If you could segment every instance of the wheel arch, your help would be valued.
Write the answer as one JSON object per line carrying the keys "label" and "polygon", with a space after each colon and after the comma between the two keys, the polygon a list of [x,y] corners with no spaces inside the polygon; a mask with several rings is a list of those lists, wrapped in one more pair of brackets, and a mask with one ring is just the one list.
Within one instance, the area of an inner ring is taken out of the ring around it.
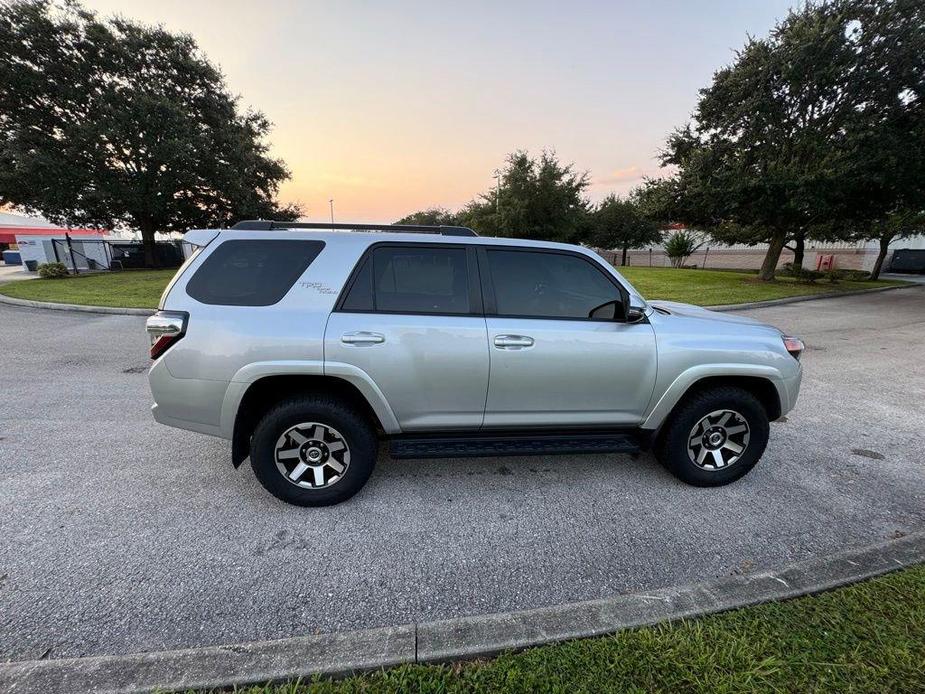
{"label": "wheel arch", "polygon": [[784,411],[784,399],[787,393],[782,382],[774,369],[769,368],[765,371],[738,373],[701,373],[685,378],[683,374],[675,381],[653,408],[641,428],[647,434],[646,438],[650,441],[655,441],[659,433],[674,411],[689,397],[703,391],[722,386],[731,386],[738,387],[755,396],[768,414],[769,422],[779,419]]}
{"label": "wheel arch", "polygon": [[246,385],[235,408],[231,435],[232,447],[232,462],[237,468],[250,454],[250,439],[256,424],[268,409],[284,399],[309,393],[320,393],[342,399],[363,414],[378,432],[392,432],[394,420],[390,410],[386,413],[372,405],[368,398],[356,384],[343,377],[322,374],[284,373],[263,376]]}

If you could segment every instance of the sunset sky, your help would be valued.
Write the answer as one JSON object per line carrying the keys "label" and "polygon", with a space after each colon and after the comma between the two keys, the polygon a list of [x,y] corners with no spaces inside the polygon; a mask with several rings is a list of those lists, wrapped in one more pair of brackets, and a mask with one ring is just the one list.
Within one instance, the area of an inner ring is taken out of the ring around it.
{"label": "sunset sky", "polygon": [[334,198],[337,221],[390,222],[414,210],[435,205],[455,209],[493,185],[492,173],[511,150],[553,148],[561,159],[591,173],[590,197],[596,200],[611,192],[625,193],[645,175],[659,175],[656,154],[670,130],[686,121],[694,107],[698,89],[708,84],[714,70],[730,61],[749,33],[763,36],[793,3],[788,0],[651,0],[647,2],[404,2],[299,2],[295,0],[85,0],[85,5],[104,15],[118,14],[193,35],[209,58],[223,69],[230,89],[241,96],[242,104],[260,109],[276,124],[270,138],[273,153],[286,161],[293,174],[280,193],[284,201],[301,201],[312,221],[328,219],[328,198]]}

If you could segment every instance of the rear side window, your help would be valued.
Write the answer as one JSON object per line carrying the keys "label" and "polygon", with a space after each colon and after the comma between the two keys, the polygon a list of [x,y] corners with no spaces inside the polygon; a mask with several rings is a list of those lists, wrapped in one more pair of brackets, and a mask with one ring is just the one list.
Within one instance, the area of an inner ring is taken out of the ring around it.
{"label": "rear side window", "polygon": [[378,247],[365,259],[340,307],[346,311],[424,314],[466,314],[470,312],[469,284],[467,253],[463,248],[403,247]]}
{"label": "rear side window", "polygon": [[186,285],[187,295],[205,304],[238,306],[267,306],[279,302],[325,246],[322,241],[302,240],[230,240],[223,243],[208,256]]}

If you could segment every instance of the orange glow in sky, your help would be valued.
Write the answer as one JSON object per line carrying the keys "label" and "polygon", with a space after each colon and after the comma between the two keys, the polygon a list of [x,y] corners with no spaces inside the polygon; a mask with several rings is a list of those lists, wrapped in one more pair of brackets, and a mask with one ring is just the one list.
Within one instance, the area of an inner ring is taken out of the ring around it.
{"label": "orange glow in sky", "polygon": [[434,206],[456,209],[493,185],[492,173],[514,149],[554,149],[561,159],[591,173],[590,197],[596,201],[610,192],[625,193],[647,176],[659,175],[656,155],[669,131],[687,121],[700,88],[709,83],[714,70],[729,62],[748,34],[764,35],[786,13],[790,0],[742,0],[623,2],[378,2],[299,2],[295,0],[85,0],[85,5],[103,15],[117,14],[192,35],[212,62],[223,68],[231,92],[241,95],[242,105],[261,109],[275,125],[270,137],[273,154],[285,160],[293,176],[281,189],[281,199],[303,203],[311,221],[328,220],[328,200],[333,197],[338,221],[389,222],[417,209]]}

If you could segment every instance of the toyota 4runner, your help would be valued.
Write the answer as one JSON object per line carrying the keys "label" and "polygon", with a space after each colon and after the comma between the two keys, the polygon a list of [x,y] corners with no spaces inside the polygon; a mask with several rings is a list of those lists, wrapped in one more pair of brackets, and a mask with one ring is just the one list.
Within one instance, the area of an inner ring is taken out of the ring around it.
{"label": "toyota 4runner", "polygon": [[372,472],[383,439],[394,458],[410,458],[620,452],[649,448],[676,477],[695,486],[724,485],[745,475],[761,458],[769,437],[769,423],[793,408],[800,387],[802,342],[754,320],[677,303],[644,300],[615,269],[587,248],[563,244],[478,236],[464,227],[440,227],[304,224],[260,221],[241,223],[231,230],[191,230],[185,239],[197,248],[163,293],[158,312],[147,321],[153,363],[149,375],[155,419],[160,423],[229,439],[235,468],[248,458],[260,483],[280,500],[316,507],[345,501],[363,487]]}

